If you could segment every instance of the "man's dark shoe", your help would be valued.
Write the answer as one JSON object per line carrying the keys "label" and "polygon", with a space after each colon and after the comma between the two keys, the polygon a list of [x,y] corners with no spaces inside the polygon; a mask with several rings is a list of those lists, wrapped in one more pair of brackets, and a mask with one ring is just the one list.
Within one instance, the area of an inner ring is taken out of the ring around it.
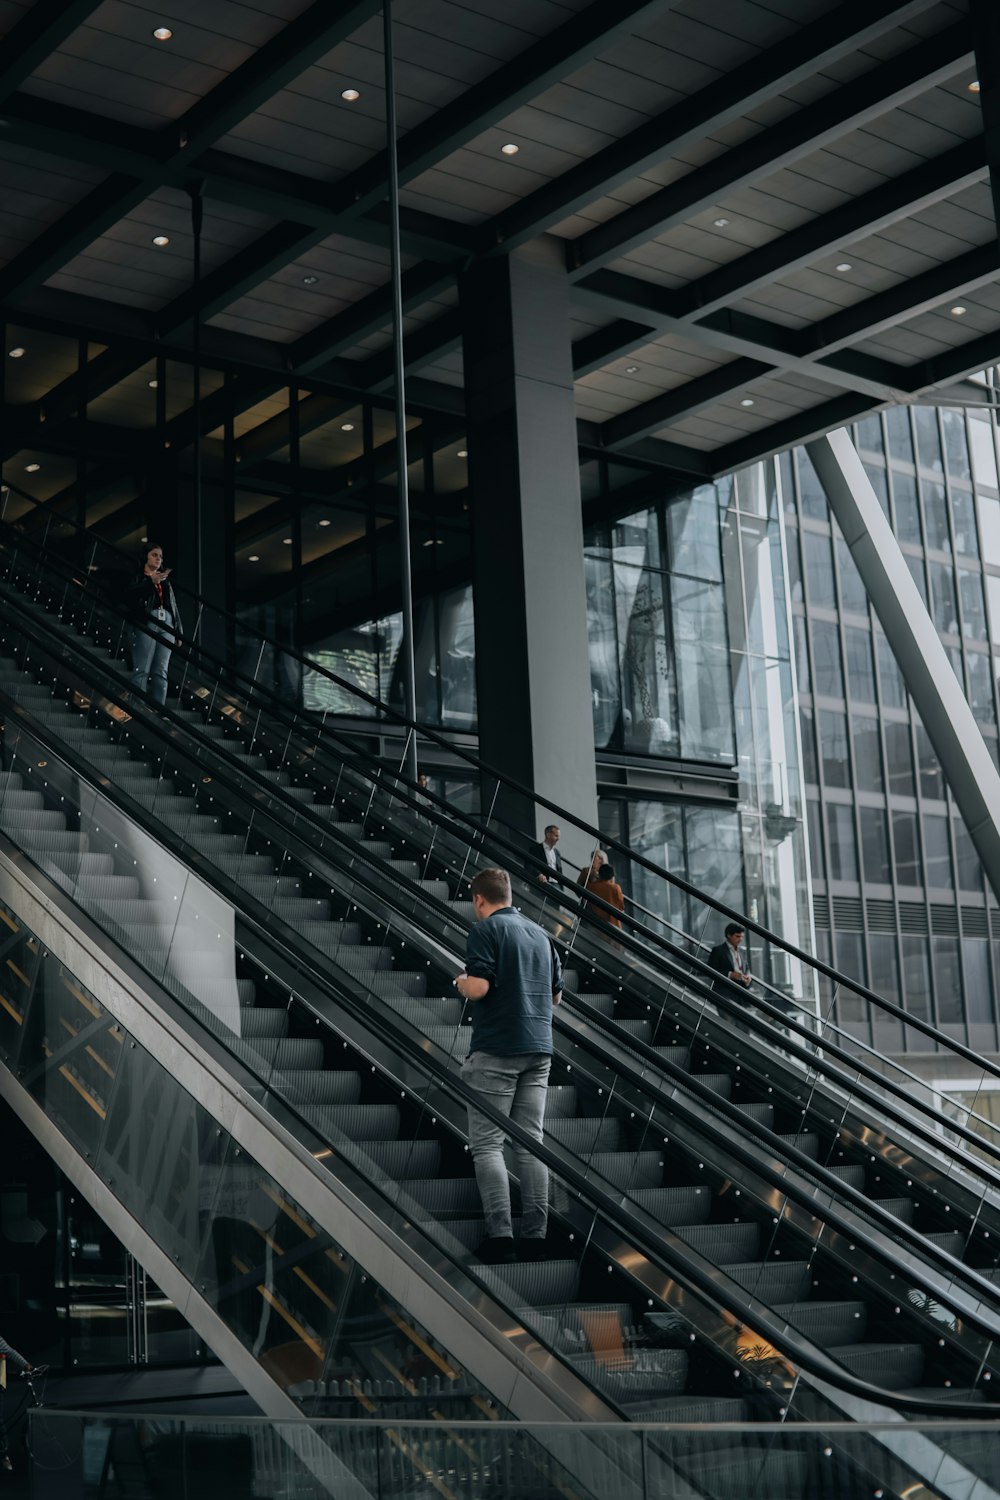
{"label": "man's dark shoe", "polygon": [[535,1262],[548,1260],[548,1246],[546,1238],[523,1238],[518,1242],[517,1259],[523,1262]]}
{"label": "man's dark shoe", "polygon": [[514,1241],[512,1237],[488,1237],[481,1242],[475,1254],[475,1258],[483,1264],[492,1265],[510,1263],[515,1260]]}

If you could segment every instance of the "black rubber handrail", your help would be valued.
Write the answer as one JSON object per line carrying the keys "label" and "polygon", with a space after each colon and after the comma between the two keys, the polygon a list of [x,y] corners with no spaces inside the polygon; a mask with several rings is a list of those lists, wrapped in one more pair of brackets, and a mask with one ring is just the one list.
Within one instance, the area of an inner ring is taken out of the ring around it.
{"label": "black rubber handrail", "polygon": [[[691,883],[627,848],[618,840],[587,823],[432,729],[412,721],[389,705],[311,659],[255,630],[254,634],[306,671],[317,673],[410,733],[420,735],[483,774],[557,816],[594,839],[597,846],[612,849],[631,865],[636,865],[713,909],[721,916],[741,923],[744,928],[820,974],[933,1041],[937,1050],[949,1051],[1000,1079],[1000,1066],[927,1022],[781,937],[745,915],[701,891]],[[68,526],[96,550],[98,544],[123,562],[135,563],[119,549],[93,534],[69,517],[57,516],[16,484],[6,486],[60,526]],[[247,630],[239,618],[182,585],[174,584],[175,591],[193,602],[199,612],[208,607],[232,629]],[[197,651],[227,674],[233,674],[233,667],[214,658],[199,645]],[[393,773],[400,782],[411,785],[401,769]],[[5,523],[17,532],[21,523]]]}
{"label": "black rubber handrail", "polygon": [[[908,1226],[902,1224],[887,1211],[881,1209],[855,1190],[846,1188],[835,1176],[761,1125],[755,1124],[754,1133],[763,1137],[765,1143],[778,1157],[785,1156],[797,1167],[815,1177],[838,1196],[845,1195],[892,1236],[905,1239],[920,1257],[936,1261],[947,1275],[965,1282],[975,1296],[985,1293],[992,1300],[995,1288],[972,1268],[957,1260],[947,1251],[922,1237]],[[768,1178],[774,1186],[804,1207],[815,1209],[815,1201],[807,1190],[799,1190],[795,1184],[790,1185],[782,1174],[773,1171],[760,1162],[755,1151],[718,1130],[695,1111],[693,1112],[673,1097],[667,1098],[647,1080],[640,1079],[633,1073],[627,1058],[618,1060],[617,1067],[623,1076],[629,1076],[629,1083],[648,1099],[651,1093],[658,1095],[654,1102],[664,1109],[681,1109],[696,1130],[700,1129],[726,1151],[733,1151],[745,1164]],[[629,1038],[625,1045],[631,1050],[641,1049],[660,1071],[700,1099],[707,1109],[722,1114],[744,1134],[747,1127],[747,1119],[738,1109],[701,1084],[695,1075],[690,1075],[661,1057],[651,1049]],[[838,1231],[856,1242],[863,1242],[873,1259],[879,1259],[884,1253],[871,1244],[864,1230],[845,1221],[835,1209],[828,1209],[825,1216]],[[989,1319],[985,1324],[973,1314],[957,1312],[966,1323],[979,1323],[982,1336],[993,1340],[998,1330]],[[225,878],[220,879],[211,866],[210,883],[219,886],[226,900],[233,901],[232,888]],[[602,1043],[585,1037],[584,1043],[599,1060],[602,1056]],[[243,792],[239,782],[247,777],[249,768],[240,768],[237,773],[236,796],[240,797]],[[940,1300],[938,1288],[928,1289],[925,1285],[924,1290]],[[94,669],[94,664],[86,660],[85,653],[77,652],[84,660],[84,665]],[[159,726],[151,717],[152,733],[157,736]],[[270,783],[263,782],[262,789],[274,793]],[[199,743],[195,747],[195,754],[204,752],[205,747]],[[579,1035],[572,1033],[572,1040],[578,1044],[582,1041]],[[37,644],[37,634],[29,630],[30,638]],[[22,718],[30,720],[33,716],[22,710]],[[87,780],[93,782],[96,774],[91,770]],[[105,785],[102,790],[107,797],[109,791]],[[129,807],[129,815],[134,817],[134,809]],[[38,739],[45,741],[45,735],[39,734]],[[557,1017],[557,1025],[561,1025],[561,1018]],[[127,803],[132,801],[124,793]],[[140,715],[145,716],[145,711],[139,710]],[[188,730],[184,737],[191,737]],[[139,705],[132,705],[134,711]]]}
{"label": "black rubber handrail", "polygon": [[[715,974],[699,956],[685,953],[660,935],[640,928],[644,941],[636,944],[631,933],[621,934],[639,959],[649,960],[649,939],[664,951],[660,956],[672,981],[686,987],[693,984],[695,992],[737,1015],[741,1013],[739,1006],[731,1003],[728,996],[714,994]],[[896,1123],[919,1134],[924,1141],[953,1158],[957,1155],[941,1137],[915,1125],[910,1114],[914,1101],[904,1087],[827,1039],[823,1048],[854,1070],[860,1071],[881,1089],[906,1102],[907,1111],[895,1114]],[[817,1058],[815,1050],[807,1056],[800,1048],[798,1056],[810,1066],[829,1075],[835,1084],[881,1108],[893,1112],[881,1097],[858,1088],[857,1084],[825,1066],[825,1058]],[[406,877],[383,868],[381,873],[410,889],[415,898],[436,909],[444,921],[467,928],[461,917],[429,895],[411,886]],[[948,1128],[972,1146],[1000,1160],[1000,1147],[959,1122],[948,1120]],[[814,1043],[813,1033],[764,1001],[764,1010],[786,1029],[793,1029],[808,1043]],[[379,766],[372,772],[356,761],[351,764],[358,777],[393,783],[393,795],[399,796],[395,773]],[[570,885],[567,891],[584,912],[595,904],[612,913],[613,909],[591,892],[584,895],[577,886]],[[502,834],[493,831],[486,835],[493,844],[504,848],[505,861],[514,868],[524,852],[507,844]],[[112,693],[125,682],[111,666],[94,664],[82,650],[79,656],[91,670],[102,672],[112,684]],[[283,791],[261,777],[250,767],[243,767],[239,773],[255,780],[259,788],[271,798],[283,799]],[[426,817],[428,810],[427,793],[420,791],[416,801],[407,796],[402,799],[412,811]],[[314,819],[309,808],[286,798],[289,812],[298,822]],[[158,711],[176,726],[174,732],[191,733],[183,721],[176,720],[171,709],[165,706]],[[589,1013],[601,1030],[613,1029],[614,1034],[619,1034],[614,1022],[596,1012]],[[917,1099],[920,1110],[940,1122],[941,1117],[935,1107]],[[319,821],[316,826],[325,839],[331,839],[335,831]],[[477,843],[482,844],[484,833],[474,822],[470,827]],[[364,860],[378,868],[383,862],[366,854]],[[450,810],[444,824],[454,825],[457,816]],[[1000,1187],[1000,1179],[994,1174],[990,1180],[994,1188]],[[631,1039],[632,1050],[643,1050],[643,1045]],[[311,757],[307,757],[307,770],[316,770]],[[199,742],[196,753],[205,754],[205,746]],[[969,1158],[961,1157],[962,1164],[967,1170]],[[658,1061],[650,1048],[650,1061]],[[76,650],[71,643],[63,649]],[[760,1008],[761,1002],[755,998],[755,1007]],[[522,867],[519,873],[529,880]],[[980,1164],[979,1172],[987,1176]]]}
{"label": "black rubber handrail", "polygon": [[[307,670],[316,672],[397,722],[409,732],[419,733],[449,753],[455,754],[472,766],[560,817],[595,839],[598,845],[613,849],[630,863],[635,864],[715,910],[720,915],[740,922],[745,928],[833,982],[840,988],[845,988],[906,1026],[911,1027],[932,1042],[937,1050],[955,1054],[994,1078],[1000,1079],[1000,1065],[942,1032],[930,1022],[908,1012],[896,1003],[878,995],[859,982],[848,978],[819,958],[809,955],[786,940],[700,890],[689,882],[628,849],[616,840],[583,822],[514,779],[506,776],[433,730],[410,721],[393,709],[315,662],[276,642],[270,642],[274,650],[288,657]],[[449,809],[432,793],[412,785],[400,770],[385,773],[423,799],[426,806],[429,800],[446,812],[450,821],[469,821],[461,814]],[[228,676],[237,678],[241,675],[229,664],[221,662],[199,645],[193,659],[201,658]],[[76,523],[59,517],[58,524],[69,524],[96,548],[96,540]],[[659,936],[625,913],[626,920],[644,933],[644,938],[658,940]],[[212,604],[212,609],[229,624],[244,629],[236,617]],[[9,487],[41,509],[42,505],[16,486]],[[176,585],[178,591],[203,604],[201,597]],[[561,888],[572,895],[572,885],[565,879]],[[121,552],[102,541],[102,545],[121,558]],[[268,693],[258,683],[254,690]],[[182,654],[189,655],[187,648],[182,647]],[[261,640],[269,640],[257,631]]]}

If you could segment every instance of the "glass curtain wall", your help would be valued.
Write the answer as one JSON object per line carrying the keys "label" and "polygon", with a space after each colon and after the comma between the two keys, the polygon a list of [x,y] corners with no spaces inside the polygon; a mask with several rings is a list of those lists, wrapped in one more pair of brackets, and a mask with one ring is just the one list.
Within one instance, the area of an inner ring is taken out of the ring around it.
{"label": "glass curtain wall", "polygon": [[[818,955],[974,1046],[996,1048],[995,1014],[1000,992],[1000,925],[978,858],[851,557],[805,450],[779,459],[787,538]],[[928,407],[896,408],[868,418],[852,431],[860,455],[994,758],[998,760],[997,680],[1000,651],[1000,495],[995,427],[988,411]]]}

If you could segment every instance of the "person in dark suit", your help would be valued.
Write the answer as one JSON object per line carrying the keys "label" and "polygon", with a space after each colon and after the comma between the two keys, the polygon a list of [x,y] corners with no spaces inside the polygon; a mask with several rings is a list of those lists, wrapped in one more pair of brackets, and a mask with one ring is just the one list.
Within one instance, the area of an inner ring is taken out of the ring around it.
{"label": "person in dark suit", "polygon": [[[535,847],[541,855],[542,866],[537,878],[539,883],[544,886],[553,885],[557,887],[561,884],[563,861],[557,847],[560,836],[560,829],[558,825],[550,824],[544,829],[543,838]],[[544,921],[546,916],[552,924],[552,933],[555,938],[560,938],[565,927],[572,924],[572,916],[562,908],[552,908],[548,892],[544,899],[540,920]]]}
{"label": "person in dark suit", "polygon": [[709,966],[724,978],[715,981],[713,988],[716,992],[735,998],[746,991],[752,982],[747,957],[742,948],[745,931],[737,922],[730,922],[725,929],[725,940],[711,949],[708,959]]}

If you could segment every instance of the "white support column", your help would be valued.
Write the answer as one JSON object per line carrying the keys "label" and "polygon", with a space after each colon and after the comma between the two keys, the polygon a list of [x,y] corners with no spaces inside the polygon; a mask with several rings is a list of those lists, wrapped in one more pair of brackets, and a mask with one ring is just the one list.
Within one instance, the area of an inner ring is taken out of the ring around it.
{"label": "white support column", "polygon": [[876,611],[995,893],[1000,900],[1000,777],[926,607],[847,431],[840,429],[806,446]]}

